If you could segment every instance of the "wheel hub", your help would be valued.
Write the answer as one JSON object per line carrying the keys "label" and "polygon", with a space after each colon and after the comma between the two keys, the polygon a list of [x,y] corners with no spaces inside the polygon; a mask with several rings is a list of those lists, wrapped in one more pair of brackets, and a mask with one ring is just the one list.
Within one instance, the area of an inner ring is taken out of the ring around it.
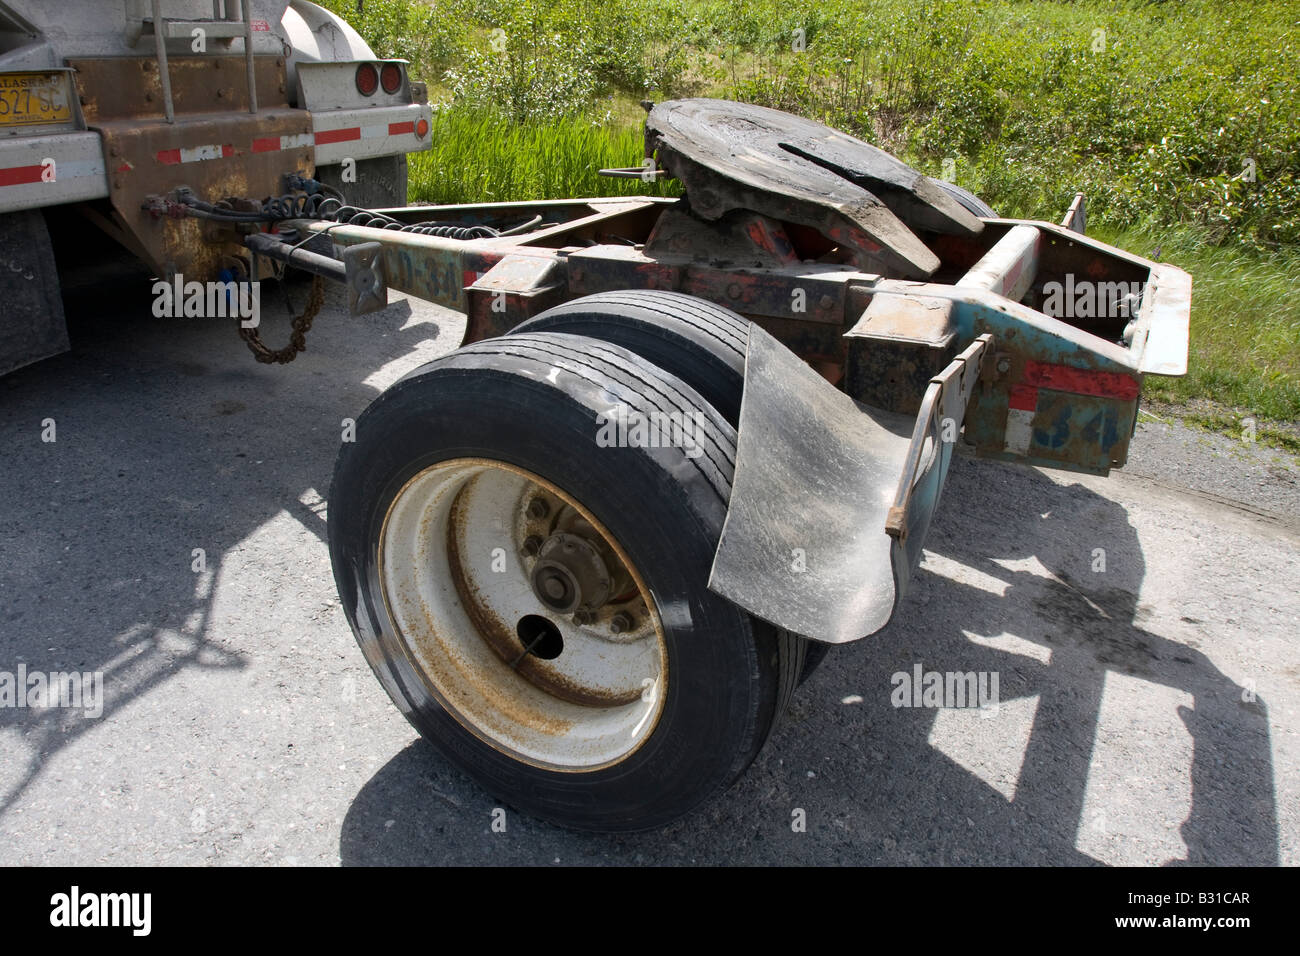
{"label": "wheel hub", "polygon": [[612,577],[605,562],[597,548],[588,540],[575,534],[561,532],[549,536],[541,546],[530,579],[535,594],[544,605],[558,613],[569,614],[579,609],[594,610],[607,602],[611,594]]}

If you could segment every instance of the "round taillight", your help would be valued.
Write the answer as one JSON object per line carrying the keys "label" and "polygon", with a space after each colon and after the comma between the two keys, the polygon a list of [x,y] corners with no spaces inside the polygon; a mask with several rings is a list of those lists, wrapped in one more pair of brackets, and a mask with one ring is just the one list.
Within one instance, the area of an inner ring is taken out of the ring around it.
{"label": "round taillight", "polygon": [[356,87],[363,96],[372,96],[377,92],[380,81],[379,72],[373,64],[364,63],[359,65],[356,71]]}
{"label": "round taillight", "polygon": [[426,119],[421,118],[417,123],[415,129],[417,138],[423,139],[429,133],[429,124]]}
{"label": "round taillight", "polygon": [[389,63],[384,65],[380,72],[380,82],[384,91],[389,94],[395,94],[400,90],[402,83],[402,72],[398,65]]}

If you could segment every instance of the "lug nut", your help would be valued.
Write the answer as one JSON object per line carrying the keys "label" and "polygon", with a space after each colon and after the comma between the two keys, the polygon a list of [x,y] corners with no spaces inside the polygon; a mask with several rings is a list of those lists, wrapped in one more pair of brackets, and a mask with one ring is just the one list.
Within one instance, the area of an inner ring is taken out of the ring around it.
{"label": "lug nut", "polygon": [[610,621],[610,630],[616,634],[620,634],[632,630],[635,624],[635,622],[631,615],[626,612],[618,612]]}
{"label": "lug nut", "polygon": [[550,512],[550,504],[543,498],[539,496],[532,499],[527,507],[527,516],[534,519],[542,519],[547,517]]}
{"label": "lug nut", "polygon": [[530,557],[536,556],[539,552],[542,544],[542,537],[535,535],[531,535],[524,540],[521,550],[524,555]]}
{"label": "lug nut", "polygon": [[573,622],[578,625],[588,625],[594,622],[595,616],[593,612],[581,609],[574,612],[572,616]]}

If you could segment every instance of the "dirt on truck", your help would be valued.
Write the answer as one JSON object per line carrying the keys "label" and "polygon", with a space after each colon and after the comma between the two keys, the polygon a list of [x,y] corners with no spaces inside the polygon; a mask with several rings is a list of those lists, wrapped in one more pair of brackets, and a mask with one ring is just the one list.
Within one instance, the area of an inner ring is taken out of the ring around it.
{"label": "dirt on truck", "polygon": [[[0,266],[0,292],[7,305],[0,322],[0,374],[68,349],[54,249],[59,240],[65,270],[106,249],[123,250],[160,279],[201,282],[258,280],[274,273],[270,264],[256,261],[240,239],[256,226],[238,220],[239,203],[313,190],[346,190],[351,201],[378,207],[406,205],[406,153],[428,148],[429,117],[425,87],[410,78],[405,61],[379,59],[345,20],[306,0],[65,0],[58,2],[0,2]],[[206,216],[176,215],[169,203],[187,195],[209,198],[214,210]],[[106,242],[86,245],[88,235]]]}

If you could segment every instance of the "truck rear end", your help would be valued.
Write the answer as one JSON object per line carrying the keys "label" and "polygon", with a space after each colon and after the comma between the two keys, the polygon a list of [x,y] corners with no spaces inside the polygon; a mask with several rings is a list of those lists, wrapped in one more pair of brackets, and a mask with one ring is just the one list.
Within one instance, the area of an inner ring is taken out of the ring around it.
{"label": "truck rear end", "polygon": [[313,3],[236,0],[126,0],[120,3],[68,2],[55,5],[14,0],[0,5],[0,246],[9,254],[4,289],[11,304],[0,359],[0,374],[68,347],[44,209],[73,210],[59,219],[104,232],[162,280],[202,281],[260,279],[269,273],[255,265],[241,239],[251,227],[222,217],[173,216],[167,205],[186,192],[211,197],[231,211],[248,197],[269,198],[308,188],[333,188],[374,206],[406,203],[406,153],[427,148],[430,118],[424,87],[410,78],[405,61],[378,59],[348,24]]}

